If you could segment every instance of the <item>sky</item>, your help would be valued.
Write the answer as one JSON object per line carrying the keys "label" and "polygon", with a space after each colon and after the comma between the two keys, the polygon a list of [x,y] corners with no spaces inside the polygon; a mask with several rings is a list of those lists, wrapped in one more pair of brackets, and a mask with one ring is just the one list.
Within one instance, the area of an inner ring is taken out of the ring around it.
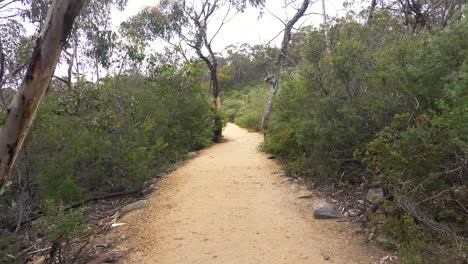
{"label": "sky", "polygon": [[[275,16],[283,19],[294,14],[294,9],[285,10],[284,5],[284,0],[266,0],[266,9],[262,17],[259,19],[259,10],[250,8],[234,17],[229,23],[224,26],[222,30],[213,42],[214,49],[218,52],[222,51],[226,46],[237,43],[240,44],[247,43],[252,44],[265,44],[275,37],[284,27],[280,21]],[[158,0],[128,0],[127,8],[123,12],[114,11],[112,15],[112,21],[115,29],[117,29],[119,24],[137,13],[145,7],[149,6],[153,6],[158,3]],[[328,16],[333,17],[344,14],[343,0],[325,0],[326,10]],[[296,24],[313,25],[317,26],[324,21],[322,15],[313,14],[308,16]],[[317,0],[308,10],[308,13],[312,12],[322,14],[322,8],[321,1]],[[214,19],[212,23],[220,22],[225,13],[220,11],[219,19]],[[271,43],[278,45],[281,40],[281,36]]]}
{"label": "sky", "polygon": [[[284,8],[284,0],[266,0],[266,7],[263,14],[259,19],[259,9],[249,8],[243,13],[238,14],[224,26],[213,42],[213,48],[215,53],[222,53],[225,48],[230,45],[247,43],[251,45],[271,43],[273,45],[279,46],[282,38],[281,32],[284,26],[275,16],[285,20],[285,18],[290,18],[294,15],[295,10],[290,8],[288,10]],[[118,32],[119,25],[131,17],[135,15],[145,7],[157,5],[160,0],[128,0],[128,4],[123,11],[113,10],[111,16],[114,31]],[[307,16],[299,21],[296,25],[310,25],[319,26],[323,21],[321,0],[312,0],[315,1],[308,9],[307,13],[318,13]],[[325,0],[326,10],[328,17],[336,17],[345,14],[343,3],[346,0]],[[226,10],[220,10],[219,15],[213,19],[209,25],[209,35],[214,33],[225,14]],[[152,50],[162,52],[164,45],[162,41],[158,41],[151,44],[147,48],[148,52]],[[67,65],[60,64],[56,70],[56,74],[65,76],[67,72]],[[94,69],[88,69],[88,72],[83,72],[92,78]],[[297,0],[298,5],[303,1]],[[272,41],[275,36],[279,36],[278,37]]]}

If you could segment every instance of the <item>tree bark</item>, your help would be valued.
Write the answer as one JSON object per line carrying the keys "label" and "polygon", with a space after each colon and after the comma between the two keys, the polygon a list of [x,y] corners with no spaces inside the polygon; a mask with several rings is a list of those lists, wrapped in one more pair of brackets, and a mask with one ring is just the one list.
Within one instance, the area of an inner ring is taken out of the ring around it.
{"label": "tree bark", "polygon": [[323,20],[323,24],[325,25],[327,24],[327,20],[326,7],[325,0],[322,0],[322,10]]}
{"label": "tree bark", "polygon": [[291,32],[295,24],[305,13],[310,4],[310,0],[304,0],[301,6],[297,12],[294,16],[286,25],[284,32],[281,48],[277,57],[275,73],[271,82],[271,90],[268,102],[266,106],[262,121],[262,128],[265,134],[267,133],[271,109],[273,105],[274,98],[280,87],[280,78],[281,72],[284,66],[285,61],[287,57],[289,44],[291,40]]}
{"label": "tree bark", "polygon": [[[218,62],[216,58],[216,56],[212,48],[211,43],[212,42],[208,41],[206,28],[205,30],[204,28],[202,32],[203,41],[205,46],[208,51],[210,58],[210,62],[211,62],[209,66],[212,84],[214,101],[216,111],[220,111],[221,110],[221,106],[219,94],[219,90],[218,69]],[[203,24],[203,25],[207,25],[207,20],[205,20]]]}
{"label": "tree bark", "polygon": [[67,80],[68,84],[67,86],[70,92],[73,86],[72,85],[73,65],[74,67],[75,58],[77,54],[78,45],[78,41],[77,38],[75,38],[73,46],[73,53],[69,55],[69,57],[68,64],[69,62],[67,73]]}
{"label": "tree bark", "polygon": [[27,72],[19,89],[7,111],[7,116],[0,131],[0,187],[3,186],[8,179],[22,145],[35,117],[38,108],[48,88],[61,52],[67,39],[71,32],[75,19],[79,12],[83,4],[83,0],[54,0],[49,8],[45,22],[40,34],[37,40]]}
{"label": "tree bark", "polygon": [[[209,51],[211,60],[206,56],[203,53],[199,45],[196,49],[197,55],[204,61],[208,68],[210,72],[210,82],[212,87],[214,108],[216,112],[221,111],[221,105],[219,93],[218,67],[218,64],[215,55],[210,46],[208,42],[205,41],[207,45],[206,47]],[[222,128],[217,126],[214,132],[214,141],[217,142],[221,140],[222,136]],[[217,117],[215,117],[215,122],[217,122]]]}
{"label": "tree bark", "polygon": [[[5,72],[5,55],[3,45],[3,41],[0,34],[0,85],[3,84],[3,80]],[[2,89],[1,85],[0,88],[1,89]]]}
{"label": "tree bark", "polygon": [[213,93],[214,103],[216,111],[220,111],[221,110],[221,106],[219,92],[219,83],[217,70],[217,66],[214,66],[210,71],[211,78],[212,84]]}
{"label": "tree bark", "polygon": [[370,23],[374,16],[374,14],[377,4],[377,0],[372,0],[371,3],[370,7],[369,12],[367,23],[368,24]]}

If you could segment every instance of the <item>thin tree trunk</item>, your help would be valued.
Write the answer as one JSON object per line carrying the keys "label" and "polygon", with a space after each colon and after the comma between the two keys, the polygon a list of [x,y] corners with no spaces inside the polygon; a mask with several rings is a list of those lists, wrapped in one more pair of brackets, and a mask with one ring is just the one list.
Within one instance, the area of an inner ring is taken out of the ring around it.
{"label": "thin tree trunk", "polygon": [[266,106],[262,121],[262,127],[265,135],[269,127],[268,126],[270,117],[271,109],[273,105],[274,98],[280,87],[280,76],[286,59],[288,54],[288,50],[289,44],[291,40],[291,32],[296,22],[303,16],[307,9],[310,3],[310,0],[304,0],[300,8],[295,15],[286,25],[284,32],[282,44],[277,59],[276,63],[276,67],[273,79],[271,82],[271,90],[268,102]]}
{"label": "thin tree trunk", "polygon": [[0,131],[0,187],[3,186],[8,179],[22,145],[35,117],[38,108],[48,88],[61,52],[68,37],[72,29],[75,19],[79,12],[83,4],[83,0],[54,0],[49,8],[45,22],[37,41],[28,69],[21,85],[11,104],[7,110],[7,116]]}
{"label": "thin tree trunk", "polygon": [[267,103],[262,121],[262,127],[265,134],[268,128],[269,121],[270,117],[271,109],[273,104],[273,100],[276,94],[279,89],[280,85],[280,80],[279,75],[275,75],[274,79],[272,81],[271,86],[271,90],[268,102]]}
{"label": "thin tree trunk", "polygon": [[219,92],[219,81],[217,75],[217,67],[215,66],[214,65],[212,69],[210,69],[213,92],[214,103],[216,111],[220,111],[221,110],[221,106]]}
{"label": "thin tree trunk", "polygon": [[[212,88],[213,96],[213,100],[215,111],[217,112],[221,110],[221,106],[219,92],[219,82],[217,74],[218,66],[216,58],[214,53],[211,48],[211,46],[207,45],[210,54],[211,60],[202,53],[201,48],[196,48],[197,55],[204,61],[208,68],[210,72],[210,81]],[[214,132],[214,141],[220,141],[222,137],[222,128],[217,126]],[[214,122],[218,122],[217,117],[216,117]]]}
{"label": "thin tree trunk", "polygon": [[[5,72],[5,55],[3,45],[3,41],[0,34],[0,84],[3,84],[3,80]],[[1,90],[3,88],[1,87],[0,87]]]}
{"label": "thin tree trunk", "polygon": [[327,20],[326,7],[325,0],[322,0],[322,6],[323,24],[325,25],[327,24]]}
{"label": "thin tree trunk", "polygon": [[5,95],[3,90],[3,81],[5,73],[5,69],[6,65],[5,60],[5,55],[3,45],[3,41],[0,33],[0,94],[1,92],[0,96],[1,104],[0,109],[4,110],[3,109],[5,106],[6,108]]}
{"label": "thin tree trunk", "polygon": [[73,53],[69,55],[69,63],[67,73],[67,80],[68,84],[67,85],[69,90],[73,89],[72,88],[72,82],[73,68],[77,51],[78,45],[78,41],[76,38],[74,42]]}
{"label": "thin tree trunk", "polygon": [[205,46],[207,49],[209,53],[211,60],[211,66],[209,66],[210,69],[211,79],[213,87],[213,94],[216,112],[221,110],[221,106],[219,94],[219,90],[218,69],[218,64],[215,53],[214,53],[210,43],[207,38],[206,31],[205,32],[204,36],[203,34],[203,39]]}
{"label": "thin tree trunk", "polygon": [[[213,91],[214,107],[215,111],[218,112],[221,110],[221,105],[219,93],[219,83],[217,75],[217,64],[215,61],[215,64],[210,67],[211,82]],[[215,116],[215,126],[216,130],[214,132],[214,138],[213,138],[215,142],[220,142],[222,138],[222,124],[217,122],[221,122],[221,120],[218,120],[219,116]]]}
{"label": "thin tree trunk", "polygon": [[95,60],[96,77],[96,84],[95,82],[96,88],[99,84],[100,77],[99,68],[99,63],[97,57]]}
{"label": "thin tree trunk", "polygon": [[377,4],[377,0],[372,0],[371,3],[370,7],[369,12],[367,23],[368,24],[370,23],[374,16],[375,11]]}

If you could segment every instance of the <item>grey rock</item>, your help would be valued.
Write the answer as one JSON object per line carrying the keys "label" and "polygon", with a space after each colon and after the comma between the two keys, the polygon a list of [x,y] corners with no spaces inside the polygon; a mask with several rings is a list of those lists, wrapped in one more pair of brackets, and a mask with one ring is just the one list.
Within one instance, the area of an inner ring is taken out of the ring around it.
{"label": "grey rock", "polygon": [[275,159],[276,158],[275,155],[271,154],[267,154],[267,158],[270,159]]}
{"label": "grey rock", "polygon": [[334,205],[324,200],[321,200],[314,204],[314,218],[319,219],[334,219],[343,218],[344,216],[342,213],[335,209]]}
{"label": "grey rock", "polygon": [[376,188],[374,189],[370,189],[367,194],[367,200],[373,204],[379,203],[379,202],[383,201],[384,197],[384,195],[383,188]]}
{"label": "grey rock", "polygon": [[195,158],[199,156],[199,153],[195,151],[196,152],[192,152],[188,153],[188,158],[191,159]]}
{"label": "grey rock", "polygon": [[352,216],[356,216],[360,214],[361,214],[361,210],[357,209],[352,209],[348,210],[348,212],[349,216],[354,217]]}
{"label": "grey rock", "polygon": [[121,209],[119,213],[120,213],[120,217],[129,212],[135,210],[141,209],[147,206],[147,200],[141,200],[134,203],[130,204],[129,204],[125,206]]}
{"label": "grey rock", "polygon": [[146,195],[159,188],[156,184],[152,184],[150,185],[146,188],[141,191],[142,194],[145,195]]}
{"label": "grey rock", "polygon": [[396,244],[394,240],[386,235],[384,234],[379,234],[375,239],[375,241],[386,249],[390,249],[395,247]]}

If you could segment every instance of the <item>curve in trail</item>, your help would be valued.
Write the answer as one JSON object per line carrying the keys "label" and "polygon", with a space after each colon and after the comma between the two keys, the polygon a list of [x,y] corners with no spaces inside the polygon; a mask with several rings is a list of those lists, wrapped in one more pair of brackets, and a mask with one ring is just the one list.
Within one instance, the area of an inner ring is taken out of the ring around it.
{"label": "curve in trail", "polygon": [[120,262],[127,263],[289,263],[375,263],[382,254],[378,249],[366,244],[360,236],[354,234],[356,226],[342,222],[313,220],[310,200],[297,199],[297,192],[302,188],[295,183],[287,182],[274,173],[281,169],[274,161],[268,160],[264,154],[257,151],[257,147],[262,141],[263,137],[257,133],[250,133],[230,123],[225,130],[225,142],[202,151],[199,157],[189,161],[185,165],[160,181],[160,189],[150,197],[146,209],[129,213],[121,221],[129,224],[116,230],[118,237],[126,237],[121,247],[134,249]]}

